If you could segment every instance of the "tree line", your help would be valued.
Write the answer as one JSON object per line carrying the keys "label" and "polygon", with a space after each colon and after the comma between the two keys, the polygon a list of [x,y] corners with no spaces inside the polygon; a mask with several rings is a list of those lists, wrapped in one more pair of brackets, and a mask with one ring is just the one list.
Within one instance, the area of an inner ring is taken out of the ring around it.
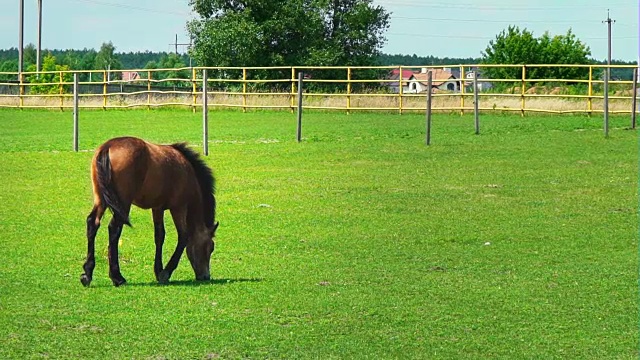
{"label": "tree line", "polygon": [[[44,50],[42,62],[42,71],[146,69],[173,69],[186,67],[191,64],[195,66],[247,67],[306,66],[356,66],[387,65],[408,66],[478,64],[604,64],[591,58],[591,50],[569,30],[563,35],[544,34],[538,37],[526,29],[511,25],[491,40],[477,58],[456,58],[382,53],[381,49],[386,41],[385,33],[389,26],[389,13],[381,6],[374,5],[372,0],[188,0],[197,17],[186,24],[193,43],[188,55],[163,52],[118,53],[111,42],[103,43],[99,50],[90,49],[74,50]],[[588,79],[589,68],[540,67],[527,70],[527,78],[550,79]],[[482,69],[481,77],[496,79],[520,79],[521,68],[487,67]],[[0,72],[17,72],[18,51],[14,48],[0,51]],[[344,70],[312,70],[305,75],[318,79],[344,79]],[[287,78],[291,75],[287,70],[264,71],[251,71],[250,79]],[[36,49],[32,43],[25,47],[23,55],[25,70],[29,72],[35,71]],[[189,78],[191,74],[186,69],[152,72],[154,79]],[[373,69],[359,71],[351,78],[372,79],[386,77],[388,72]],[[611,69],[612,79],[631,80],[632,69]],[[210,75],[222,78],[241,78],[242,71],[223,70]],[[53,76],[33,76],[26,81],[35,82],[49,82]],[[100,74],[81,74],[81,82],[94,75],[93,80],[100,80]],[[0,74],[0,80],[16,80],[14,75]],[[338,90],[345,84],[328,84]],[[633,62],[614,61],[613,64],[633,64]],[[111,73],[111,79],[118,79],[118,71]]]}

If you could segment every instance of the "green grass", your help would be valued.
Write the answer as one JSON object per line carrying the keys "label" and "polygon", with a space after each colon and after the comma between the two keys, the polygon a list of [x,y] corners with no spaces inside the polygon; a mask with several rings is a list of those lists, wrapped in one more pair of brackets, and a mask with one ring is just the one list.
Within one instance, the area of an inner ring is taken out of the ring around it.
{"label": "green grass", "polygon": [[[530,117],[482,115],[481,136],[473,135],[472,117],[435,115],[431,147],[424,146],[424,115],[305,113],[302,144],[295,141],[295,116],[286,112],[210,112],[210,163],[217,174],[220,229],[212,262],[212,283],[197,283],[185,258],[167,286],[156,286],[153,273],[153,230],[150,213],[136,208],[131,215],[133,226],[123,231],[121,269],[129,284],[115,289],[107,276],[106,225],[97,237],[97,266],[91,288],[83,288],[78,280],[86,251],[85,220],[92,205],[88,170],[93,149],[113,135],[135,135],[159,142],[188,141],[201,150],[201,116],[186,110],[84,111],[80,112],[80,153],[72,152],[72,125],[70,112],[0,110],[0,344],[0,358],[96,358],[175,359],[242,358],[627,359],[638,358],[638,143],[636,131],[626,130],[628,117],[612,117],[610,138],[603,138],[601,117]],[[166,260],[175,243],[174,230],[168,226]]]}

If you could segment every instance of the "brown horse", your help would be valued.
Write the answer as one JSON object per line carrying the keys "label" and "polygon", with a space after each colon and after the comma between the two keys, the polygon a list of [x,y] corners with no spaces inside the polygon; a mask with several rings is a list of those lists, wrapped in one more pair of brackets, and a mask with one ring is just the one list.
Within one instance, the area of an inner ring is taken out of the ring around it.
{"label": "brown horse", "polygon": [[[197,154],[183,143],[168,145],[156,145],[134,137],[122,137],[109,140],[96,150],[91,167],[94,203],[93,208],[87,219],[87,229],[88,251],[83,273],[80,279],[84,286],[90,286],[95,265],[95,237],[106,209],[110,209],[113,215],[108,227],[109,233],[108,255],[109,259],[109,275],[114,285],[118,286],[127,282],[120,272],[118,256],[118,243],[124,224],[130,225],[129,214],[132,204],[144,209],[152,209],[156,249],[154,264],[155,277],[159,283],[167,283],[177,266],[185,248],[197,280],[210,280],[210,260],[214,247],[213,238],[218,225],[215,219],[216,203],[214,195],[215,180],[211,170]],[[177,246],[166,267],[162,268],[162,249],[165,235],[164,210],[169,210],[176,227],[178,235]]]}

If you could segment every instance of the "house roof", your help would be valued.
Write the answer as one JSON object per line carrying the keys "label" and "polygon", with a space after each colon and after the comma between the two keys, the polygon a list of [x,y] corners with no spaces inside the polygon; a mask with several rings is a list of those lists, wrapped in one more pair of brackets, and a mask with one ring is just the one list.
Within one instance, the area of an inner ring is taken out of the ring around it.
{"label": "house roof", "polygon": [[122,80],[126,81],[130,81],[139,79],[140,78],[138,72],[132,71],[123,71],[122,74]]}
{"label": "house roof", "polygon": [[[403,79],[408,79],[415,74],[414,71],[406,69],[403,69],[402,71]],[[390,80],[391,79],[398,79],[399,77],[400,70],[398,69],[393,69],[391,72]]]}
{"label": "house roof", "polygon": [[424,73],[416,73],[412,75],[416,80],[425,85],[427,84],[428,76],[428,72],[432,73],[432,86],[440,86],[446,82],[452,79],[457,79],[451,72],[441,69],[429,69]]}

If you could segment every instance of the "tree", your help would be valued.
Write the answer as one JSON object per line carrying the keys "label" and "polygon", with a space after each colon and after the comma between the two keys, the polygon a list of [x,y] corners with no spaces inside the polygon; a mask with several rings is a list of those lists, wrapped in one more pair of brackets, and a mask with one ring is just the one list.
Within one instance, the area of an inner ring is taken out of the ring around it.
{"label": "tree", "polygon": [[[592,54],[587,46],[577,39],[570,28],[566,35],[558,35],[551,37],[547,31],[539,40],[542,52],[540,56],[540,63],[549,64],[588,64],[592,62],[587,58]],[[546,78],[567,79],[588,79],[588,69],[577,67],[553,67],[545,69]]]}
{"label": "tree", "polygon": [[[160,59],[159,68],[164,69],[171,69],[169,70],[161,71],[159,75],[160,79],[190,79],[190,74],[189,70],[185,69],[184,70],[185,65],[182,59],[182,57],[174,53],[170,53],[164,56]],[[174,80],[170,83],[175,86],[183,83],[178,80]],[[146,65],[154,65],[149,63]],[[180,68],[184,68],[178,71]]]}
{"label": "tree", "polygon": [[[566,35],[560,35],[552,36],[547,32],[539,38],[535,38],[532,33],[525,29],[521,30],[515,26],[510,26],[497,35],[495,40],[491,40],[482,56],[482,63],[487,64],[588,64],[592,61],[587,57],[591,55],[589,48],[575,37],[570,28]],[[573,79],[584,79],[588,77],[588,68],[546,67],[533,67],[528,73],[528,78]],[[518,67],[491,67],[483,69],[484,75],[490,78],[503,79],[519,79],[522,75],[522,69]]]}
{"label": "tree", "polygon": [[30,66],[28,65],[36,64],[37,60],[37,51],[35,46],[33,43],[29,43],[24,47],[23,52],[23,57],[24,67],[26,68]]}
{"label": "tree", "polygon": [[[541,53],[541,49],[539,41],[534,37],[532,32],[527,31],[526,29],[522,30],[515,26],[509,26],[507,30],[503,30],[500,34],[497,35],[495,40],[491,40],[484,53],[482,53],[482,63],[487,64],[534,64],[541,63],[539,57]],[[489,67],[483,69],[484,75],[490,78],[503,79],[516,79],[521,78],[522,70],[516,67]]]}
{"label": "tree", "polygon": [[[69,68],[67,65],[57,65],[55,56],[54,56],[49,53],[43,58],[41,73],[28,75],[27,82],[34,84],[42,84],[40,85],[35,85],[28,87],[31,94],[57,94],[60,90],[60,85],[58,84],[60,81],[67,82],[73,81],[72,74],[68,72]],[[36,72],[36,64],[31,64],[27,69],[28,72]],[[63,90],[66,92],[70,91],[71,85],[63,85]],[[62,73],[62,80],[60,77]]]}
{"label": "tree", "polygon": [[372,65],[386,39],[382,36],[388,27],[389,15],[382,7],[373,5],[371,0],[190,0],[190,4],[200,18],[189,22],[187,26],[194,41],[192,55],[201,66],[285,66],[308,65]]}
{"label": "tree", "polygon": [[[100,49],[95,57],[95,64],[94,62],[95,69],[100,69],[108,71],[116,70],[123,68],[121,63],[115,54],[115,48],[112,42],[102,44]],[[117,78],[117,76],[112,76],[111,74],[111,78]]]}

